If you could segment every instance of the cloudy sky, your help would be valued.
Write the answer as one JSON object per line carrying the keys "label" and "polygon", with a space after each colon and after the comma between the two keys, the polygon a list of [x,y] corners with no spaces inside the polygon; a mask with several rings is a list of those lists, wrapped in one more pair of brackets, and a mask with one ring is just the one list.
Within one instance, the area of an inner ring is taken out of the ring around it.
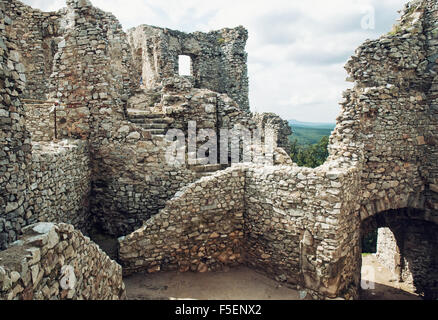
{"label": "cloudy sky", "polygon": [[[228,0],[215,1],[193,0],[91,0],[94,5],[115,15],[126,29],[142,24],[147,24],[190,32],[197,31],[207,32],[211,30],[242,25],[249,30],[249,39],[247,44],[251,110],[258,112],[274,112],[286,119],[316,122],[334,122],[340,110],[338,103],[341,99],[343,90],[351,86],[345,79],[347,75],[343,67],[356,48],[366,39],[376,39],[382,34],[388,32],[397,19],[406,0]],[[65,0],[24,0],[25,3],[45,11],[57,10],[65,5]]]}

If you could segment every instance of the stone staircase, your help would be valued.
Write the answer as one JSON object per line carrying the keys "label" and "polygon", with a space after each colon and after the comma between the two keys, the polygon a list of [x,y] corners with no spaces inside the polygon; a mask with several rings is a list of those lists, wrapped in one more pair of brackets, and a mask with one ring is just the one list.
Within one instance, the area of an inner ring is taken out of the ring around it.
{"label": "stone staircase", "polygon": [[174,121],[174,119],[168,117],[164,114],[160,113],[151,113],[143,110],[137,109],[128,109],[128,120],[133,123],[141,127],[147,131],[153,136],[157,136],[164,137],[166,134],[170,126]]}

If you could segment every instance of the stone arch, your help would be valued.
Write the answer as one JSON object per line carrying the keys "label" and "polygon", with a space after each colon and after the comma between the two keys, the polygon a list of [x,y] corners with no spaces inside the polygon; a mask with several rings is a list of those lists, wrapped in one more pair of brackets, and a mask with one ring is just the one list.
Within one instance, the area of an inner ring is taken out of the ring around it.
{"label": "stone arch", "polygon": [[[375,229],[387,228],[383,232],[379,232],[379,236],[387,238],[378,240],[381,244],[379,251],[378,259],[384,264],[388,266],[399,281],[404,282],[412,286],[419,295],[425,299],[436,299],[438,296],[438,225],[435,217],[425,210],[416,208],[408,208],[386,210],[375,214],[362,221],[360,229],[361,237]],[[387,259],[394,259],[390,261]]]}
{"label": "stone arch", "polygon": [[379,213],[394,210],[406,208],[414,208],[420,210],[424,210],[426,206],[425,207],[426,200],[423,193],[413,193],[408,195],[402,195],[404,194],[392,196],[386,193],[384,197],[367,201],[366,203],[361,205],[359,212],[360,212],[360,218],[361,222],[373,217],[374,216]]}

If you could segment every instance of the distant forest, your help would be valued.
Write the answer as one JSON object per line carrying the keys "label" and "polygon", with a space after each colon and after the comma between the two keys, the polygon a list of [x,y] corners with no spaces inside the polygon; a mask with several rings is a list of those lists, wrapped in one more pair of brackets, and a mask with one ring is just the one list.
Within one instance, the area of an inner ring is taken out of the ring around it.
{"label": "distant forest", "polygon": [[335,124],[323,124],[299,122],[293,120],[289,122],[292,128],[293,133],[289,138],[291,145],[291,157],[294,162],[301,166],[314,168],[323,164],[328,156],[328,149],[329,137],[335,126]]}

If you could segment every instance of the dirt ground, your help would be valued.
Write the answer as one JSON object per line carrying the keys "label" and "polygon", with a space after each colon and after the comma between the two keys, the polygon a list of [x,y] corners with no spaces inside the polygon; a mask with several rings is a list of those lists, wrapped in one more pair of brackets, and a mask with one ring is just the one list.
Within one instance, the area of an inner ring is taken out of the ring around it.
{"label": "dirt ground", "polygon": [[[291,289],[255,271],[245,267],[232,268],[227,272],[203,273],[195,273],[163,272],[154,274],[140,273],[124,278],[127,291],[128,299],[135,300],[192,299],[199,300],[307,300],[311,298],[304,292]],[[361,300],[422,300],[419,296],[415,294],[413,289],[402,283],[398,283],[391,272],[377,261],[374,255],[367,255],[363,257],[362,281],[369,289],[361,291],[360,296]],[[114,259],[117,255],[117,239],[112,239],[95,233],[92,237],[95,242]],[[366,267],[371,267],[374,272],[374,276],[369,272],[365,272]]]}
{"label": "dirt ground", "polygon": [[366,272],[364,268],[362,270],[362,280],[365,287],[374,287],[374,289],[361,290],[361,300],[422,300],[418,295],[414,293],[414,288],[411,287],[403,283],[399,283],[394,275],[386,268],[379,263],[374,255],[368,255],[363,257],[362,261],[363,267],[371,267],[374,271],[374,280],[371,272]]}
{"label": "dirt ground", "polygon": [[133,275],[124,279],[127,290],[128,298],[134,300],[180,299],[209,300],[300,300],[300,292],[285,287],[273,280],[245,267],[234,268],[227,272],[203,273],[190,273],[166,272],[154,274],[149,274],[141,273]]}
{"label": "dirt ground", "polygon": [[[132,300],[188,300],[192,299],[197,300],[304,300],[311,299],[302,292],[288,288],[273,280],[246,267],[232,268],[227,272],[203,273],[191,273],[165,272],[153,274],[140,273],[124,278],[127,291],[128,298]],[[377,262],[376,258],[372,255],[363,257],[363,266],[371,266],[375,270],[373,279],[370,273],[363,273],[363,280],[367,286],[375,289],[361,290],[361,300],[422,300],[418,296],[412,293],[412,289],[396,282],[391,272]]]}

